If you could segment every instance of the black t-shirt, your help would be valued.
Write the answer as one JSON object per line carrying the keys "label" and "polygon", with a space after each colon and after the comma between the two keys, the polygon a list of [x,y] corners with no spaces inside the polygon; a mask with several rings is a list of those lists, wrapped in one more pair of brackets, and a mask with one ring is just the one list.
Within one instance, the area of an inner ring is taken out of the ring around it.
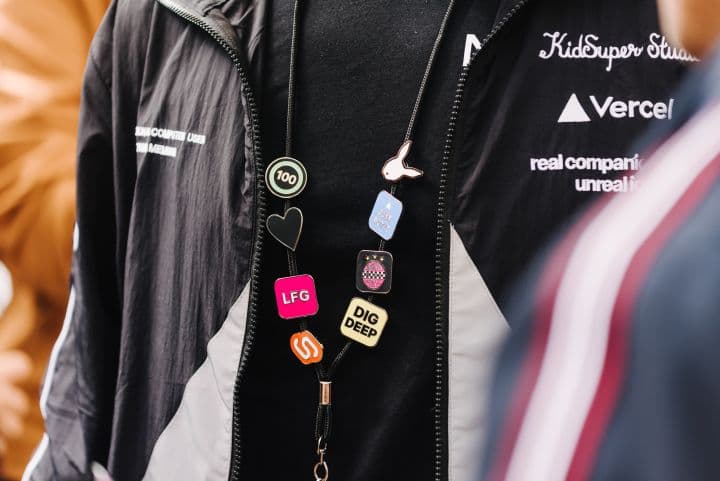
{"label": "black t-shirt", "polygon": [[[298,79],[293,156],[305,164],[309,178],[307,188],[294,202],[304,212],[304,226],[297,252],[299,272],[314,276],[321,310],[309,323],[309,329],[324,344],[326,360],[332,359],[347,340],[340,332],[340,322],[351,298],[362,295],[355,290],[356,255],[363,249],[377,249],[379,237],[368,228],[368,219],[378,191],[389,188],[381,175],[381,166],[401,145],[431,48],[448,3],[423,0],[317,0],[303,3],[298,60]],[[388,310],[389,321],[377,348],[355,345],[341,365],[333,382],[333,430],[328,456],[332,479],[347,481],[431,480],[434,472],[434,365],[435,351],[434,274],[436,211],[439,171],[450,111],[467,45],[488,33],[497,9],[497,0],[458,1],[420,112],[409,163],[426,173],[420,180],[404,181],[397,194],[405,208],[396,232],[386,249],[394,255],[392,293],[376,296],[374,302]],[[268,235],[265,242],[260,305],[254,348],[242,388],[242,479],[312,479],[311,470],[317,459],[314,449],[314,426],[319,386],[313,368],[302,365],[289,350],[289,337],[298,330],[298,322],[279,319],[272,288],[276,278],[288,276],[286,250]],[[265,163],[284,155],[288,70],[293,0],[273,0],[267,29],[264,84],[261,88],[261,117]],[[283,202],[269,194],[269,213],[282,213]]]}

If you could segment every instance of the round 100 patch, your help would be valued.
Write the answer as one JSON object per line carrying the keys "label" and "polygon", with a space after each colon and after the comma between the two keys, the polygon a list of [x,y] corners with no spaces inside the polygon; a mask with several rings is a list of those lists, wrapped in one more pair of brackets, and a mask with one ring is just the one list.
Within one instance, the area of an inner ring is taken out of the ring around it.
{"label": "round 100 patch", "polygon": [[307,183],[307,172],[302,163],[295,159],[290,157],[281,157],[273,161],[266,170],[265,177],[266,184],[269,190],[276,196],[280,198],[287,199],[295,197],[303,191]]}

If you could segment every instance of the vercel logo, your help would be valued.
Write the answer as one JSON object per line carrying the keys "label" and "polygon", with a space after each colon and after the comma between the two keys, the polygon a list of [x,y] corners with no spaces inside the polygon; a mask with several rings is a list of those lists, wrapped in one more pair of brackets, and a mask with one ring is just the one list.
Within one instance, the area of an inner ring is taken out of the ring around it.
{"label": "vercel logo", "polygon": [[647,100],[621,100],[611,96],[602,99],[593,95],[589,96],[585,106],[581,102],[577,94],[573,93],[566,104],[558,119],[558,123],[583,123],[592,122],[593,118],[588,112],[595,113],[597,119],[633,119],[637,118],[648,119],[657,119],[661,120],[672,119],[674,103],[674,99],[670,98],[667,102]]}

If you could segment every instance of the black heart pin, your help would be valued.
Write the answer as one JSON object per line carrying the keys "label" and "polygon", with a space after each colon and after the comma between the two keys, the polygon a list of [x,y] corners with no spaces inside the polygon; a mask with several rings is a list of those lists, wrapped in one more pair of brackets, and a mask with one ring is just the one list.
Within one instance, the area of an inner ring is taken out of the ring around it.
{"label": "black heart pin", "polygon": [[303,223],[303,215],[301,210],[295,207],[291,207],[286,211],[284,216],[277,214],[273,214],[268,217],[266,225],[269,232],[275,239],[290,250],[295,251],[301,234]]}

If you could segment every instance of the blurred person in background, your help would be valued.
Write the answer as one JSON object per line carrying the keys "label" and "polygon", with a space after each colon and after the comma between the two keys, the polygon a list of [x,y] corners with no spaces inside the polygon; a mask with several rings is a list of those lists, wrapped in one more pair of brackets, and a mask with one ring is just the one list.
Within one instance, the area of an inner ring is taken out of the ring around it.
{"label": "blurred person in background", "polygon": [[67,298],[75,204],[75,156],[81,81],[89,44],[107,5],[106,0],[95,0],[28,2],[24,0],[0,0],[0,262],[5,264],[11,273],[13,298],[0,317],[0,475],[4,479],[17,480],[43,435],[42,419],[37,400],[40,392],[40,382],[46,368],[52,345],[60,329]]}
{"label": "blurred person in background", "polygon": [[720,282],[720,3],[716,0],[659,0],[662,24],[668,37],[705,61],[681,89],[674,121],[651,132],[643,143],[653,154],[634,194],[603,199],[533,268],[508,314],[514,331],[501,357],[491,407],[492,428],[484,480],[489,481],[647,481],[670,480],[714,481],[720,479]]}

